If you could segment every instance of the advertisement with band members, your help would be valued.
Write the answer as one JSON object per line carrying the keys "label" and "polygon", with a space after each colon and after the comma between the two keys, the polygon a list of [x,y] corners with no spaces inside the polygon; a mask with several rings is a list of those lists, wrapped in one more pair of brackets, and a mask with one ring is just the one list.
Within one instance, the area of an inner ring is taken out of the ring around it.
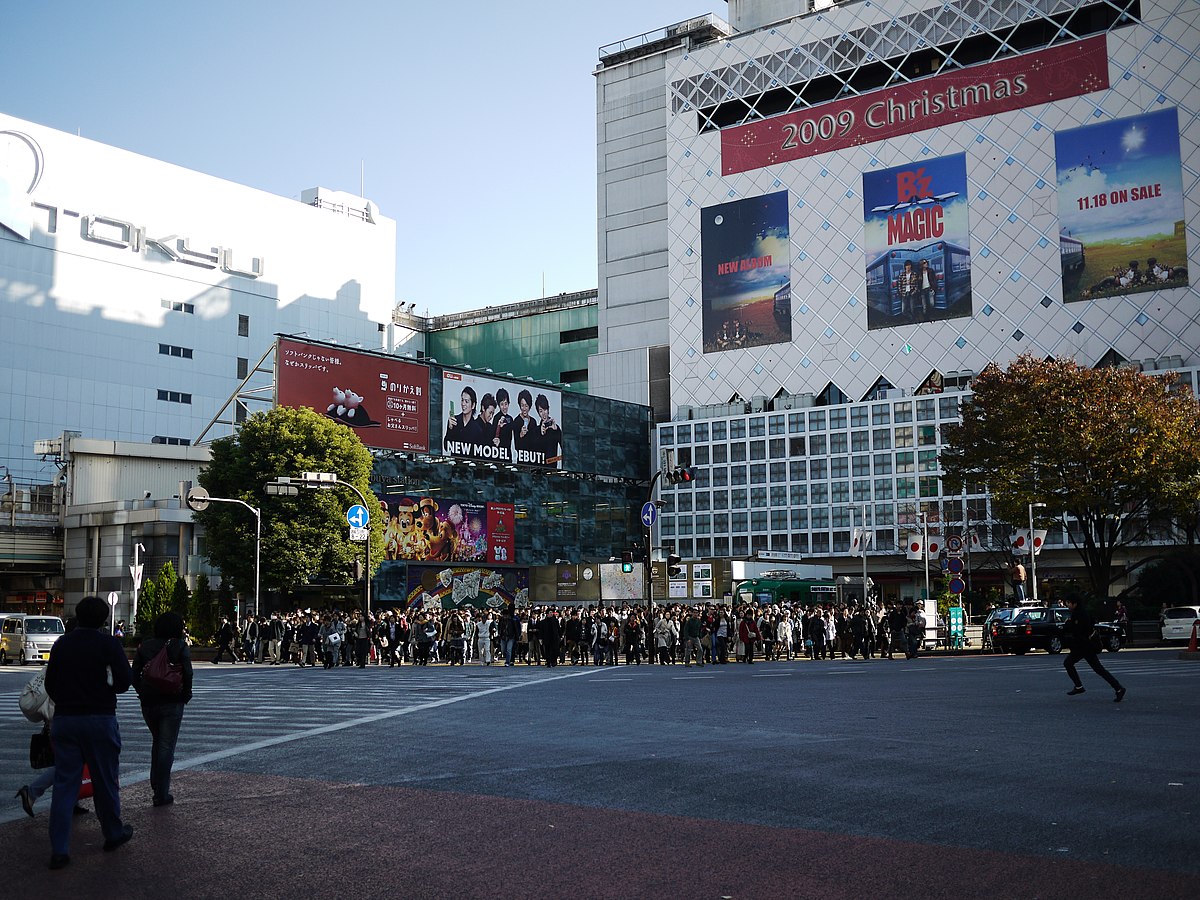
{"label": "advertisement with band members", "polygon": [[1178,111],[1171,108],[1059,132],[1055,136],[1060,226],[1060,248],[1064,303],[1189,286]]}
{"label": "advertisement with band members", "polygon": [[531,383],[509,382],[463,372],[445,371],[443,375],[443,453],[451,457],[559,469],[563,468],[563,436],[561,426],[561,393]]}
{"label": "advertisement with band members", "polygon": [[379,497],[380,511],[384,524],[385,560],[508,563],[513,562],[515,512],[513,504],[485,503],[398,494],[384,494]]}
{"label": "advertisement with band members", "polygon": [[384,356],[279,337],[276,354],[276,401],[279,406],[307,407],[353,429],[365,445],[374,448],[429,452],[429,371],[427,367]]}
{"label": "advertisement with band members", "polygon": [[968,225],[966,159],[961,153],[863,174],[864,220],[864,246],[866,253],[867,326],[871,330],[969,316],[972,311],[971,267]]}
{"label": "advertisement with band members", "polygon": [[739,200],[701,209],[703,348],[705,353],[789,342],[792,334],[788,192],[782,192]]}

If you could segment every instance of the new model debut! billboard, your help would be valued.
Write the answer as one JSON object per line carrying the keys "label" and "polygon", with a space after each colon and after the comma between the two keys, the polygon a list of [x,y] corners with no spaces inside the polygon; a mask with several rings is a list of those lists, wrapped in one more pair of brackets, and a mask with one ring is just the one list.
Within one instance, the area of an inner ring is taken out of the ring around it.
{"label": "new model debut! billboard", "polygon": [[788,192],[782,192],[734,201],[701,209],[703,329],[703,348],[705,353],[787,342],[791,340],[791,297]]}
{"label": "new model debut! billboard", "polygon": [[444,426],[443,451],[447,456],[501,463],[509,463],[563,469],[563,435],[561,427],[561,396],[557,391],[460,372],[446,371],[443,375],[443,418]]}
{"label": "new model debut! billboard", "polygon": [[277,347],[276,380],[278,405],[310,408],[354,429],[365,445],[378,448],[429,452],[429,376],[427,367],[382,356],[280,338]]}
{"label": "new model debut! billboard", "polygon": [[972,310],[971,271],[966,191],[967,187],[965,153],[912,163],[863,174],[864,220],[864,246],[866,253],[867,325],[871,329],[968,316]]}

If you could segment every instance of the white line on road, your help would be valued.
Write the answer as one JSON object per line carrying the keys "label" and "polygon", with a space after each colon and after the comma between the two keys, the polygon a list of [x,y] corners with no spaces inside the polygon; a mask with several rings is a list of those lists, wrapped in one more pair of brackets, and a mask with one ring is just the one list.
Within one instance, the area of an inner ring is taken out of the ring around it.
{"label": "white line on road", "polygon": [[[177,771],[227,759],[266,748],[352,728],[418,712],[437,708],[502,692],[590,674],[594,671],[586,670],[572,673],[494,687],[462,695],[413,705],[398,709],[306,729],[183,760],[176,760],[173,769]],[[140,777],[125,777],[121,780],[127,784],[149,779],[147,774]]]}

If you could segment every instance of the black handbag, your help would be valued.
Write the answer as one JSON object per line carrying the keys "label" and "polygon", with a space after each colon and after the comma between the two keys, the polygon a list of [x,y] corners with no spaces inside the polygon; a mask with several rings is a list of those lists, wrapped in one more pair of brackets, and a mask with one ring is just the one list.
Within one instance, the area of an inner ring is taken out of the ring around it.
{"label": "black handbag", "polygon": [[30,766],[35,769],[44,769],[54,766],[55,762],[48,732],[43,731],[31,734],[30,743]]}

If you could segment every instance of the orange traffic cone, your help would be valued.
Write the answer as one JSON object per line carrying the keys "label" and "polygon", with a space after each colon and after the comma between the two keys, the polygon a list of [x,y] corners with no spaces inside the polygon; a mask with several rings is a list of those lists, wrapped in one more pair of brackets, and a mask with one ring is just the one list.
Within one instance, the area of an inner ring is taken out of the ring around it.
{"label": "orange traffic cone", "polygon": [[1197,652],[1198,647],[1197,634],[1197,628],[1200,623],[1200,619],[1193,622],[1191,635],[1188,648],[1188,652],[1192,653]]}

